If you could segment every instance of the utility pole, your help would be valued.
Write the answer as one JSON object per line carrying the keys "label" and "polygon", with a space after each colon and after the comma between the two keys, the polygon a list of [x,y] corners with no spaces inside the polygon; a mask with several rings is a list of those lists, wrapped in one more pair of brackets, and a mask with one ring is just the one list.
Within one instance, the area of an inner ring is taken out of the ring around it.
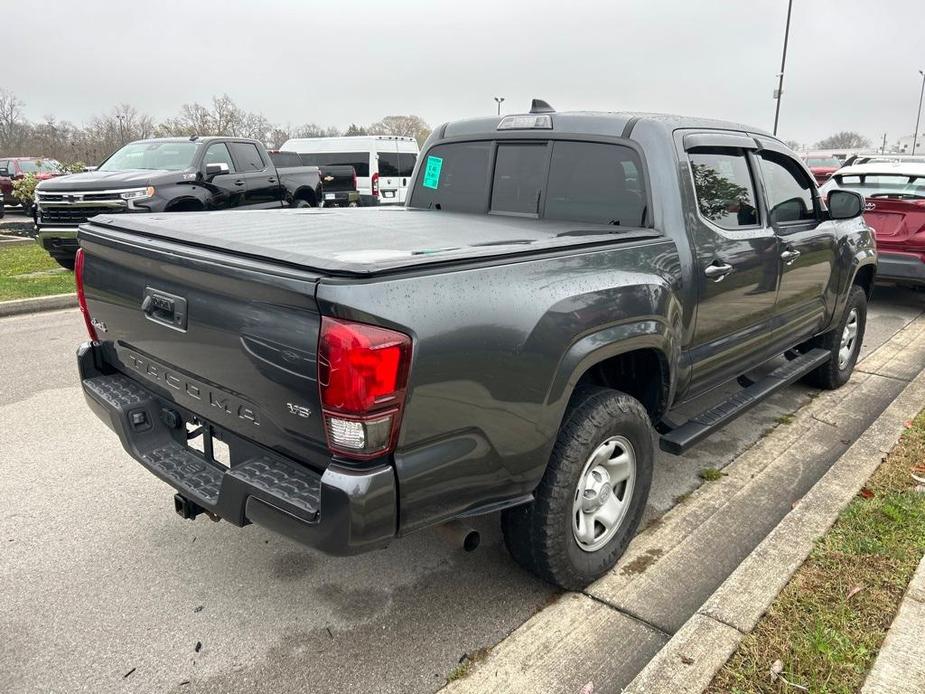
{"label": "utility pole", "polygon": [[501,114],[501,104],[505,101],[505,97],[494,97],[494,99],[497,104],[497,113],[499,117]]}
{"label": "utility pole", "polygon": [[125,143],[124,130],[123,126],[123,122],[125,118],[125,114],[116,114],[116,118],[117,118],[119,122],[120,142],[123,146]]}
{"label": "utility pole", "polygon": [[784,74],[789,36],[792,6],[792,0],[788,0],[788,7],[781,65],[780,71],[778,75],[778,87],[775,94],[776,104],[773,131],[773,135],[777,135]]}
{"label": "utility pole", "polygon": [[925,95],[925,71],[919,70],[918,72],[923,76],[922,85],[917,113],[915,132],[913,139],[911,155],[914,155],[916,148],[919,129],[923,98]]}
{"label": "utility pole", "polygon": [[883,135],[881,148],[880,153],[883,154],[885,153],[886,144],[887,140],[887,133],[884,133]]}

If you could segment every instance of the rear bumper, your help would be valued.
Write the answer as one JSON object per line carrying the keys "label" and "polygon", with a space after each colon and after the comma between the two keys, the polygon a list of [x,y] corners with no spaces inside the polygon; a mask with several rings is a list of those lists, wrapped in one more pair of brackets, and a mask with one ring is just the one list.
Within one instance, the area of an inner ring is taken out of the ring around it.
{"label": "rear bumper", "polygon": [[878,252],[877,280],[883,280],[897,282],[925,285],[925,264],[919,255],[910,253]]}
{"label": "rear bumper", "polygon": [[303,465],[213,427],[214,435],[229,445],[233,465],[225,467],[186,446],[186,427],[172,425],[164,411],[171,411],[187,422],[193,415],[122,374],[103,374],[97,346],[85,342],[77,352],[79,370],[86,401],[95,414],[117,434],[124,448],[139,463],[175,489],[185,499],[239,527],[255,522],[299,542],[335,555],[354,554],[383,547],[396,535],[397,499],[394,470],[389,464],[359,471],[332,462],[321,474]]}
{"label": "rear bumper", "polygon": [[360,195],[355,191],[329,191],[323,193],[323,202],[327,205],[342,205],[359,204]]}

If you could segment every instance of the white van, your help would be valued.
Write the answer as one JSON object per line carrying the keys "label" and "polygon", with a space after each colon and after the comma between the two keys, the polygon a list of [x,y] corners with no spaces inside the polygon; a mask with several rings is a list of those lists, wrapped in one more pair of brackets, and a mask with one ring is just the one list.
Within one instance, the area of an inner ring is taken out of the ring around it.
{"label": "white van", "polygon": [[406,198],[408,185],[419,151],[416,139],[409,137],[383,135],[379,136],[363,136],[290,139],[281,146],[280,150],[300,153],[303,165],[349,165],[354,167],[357,178],[357,188],[360,195],[360,204],[403,204]]}

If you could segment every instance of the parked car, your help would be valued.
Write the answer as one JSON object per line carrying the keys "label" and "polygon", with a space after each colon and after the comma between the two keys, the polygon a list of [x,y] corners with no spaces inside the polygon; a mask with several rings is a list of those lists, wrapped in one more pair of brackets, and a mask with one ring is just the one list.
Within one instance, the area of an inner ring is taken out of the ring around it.
{"label": "parked car", "polygon": [[808,154],[803,158],[806,164],[812,173],[818,185],[825,183],[831,176],[836,171],[842,166],[842,160],[832,155],[816,154]]}
{"label": "parked car", "polygon": [[878,153],[870,154],[865,154],[861,153],[848,156],[844,161],[843,166],[852,166],[860,164],[873,163],[895,162],[918,163],[925,163],[925,156],[894,154],[882,154]]}
{"label": "parked car", "polygon": [[[516,560],[552,583],[577,589],[613,567],[640,523],[653,474],[655,429],[663,450],[680,454],[764,398],[800,378],[827,389],[846,383],[858,357],[876,265],[875,245],[857,193],[835,189],[824,204],[809,172],[788,148],[769,134],[734,123],[663,115],[560,113],[537,101],[530,113],[452,122],[437,128],[424,146],[406,207],[309,212],[311,234],[301,214],[101,215],[79,228],[78,296],[90,339],[77,353],[87,403],[117,434],[130,456],[175,489],[174,508],[186,519],[205,513],[240,526],[256,523],[333,554],[364,552],[428,526],[448,523],[472,545],[467,517],[500,511],[505,541]],[[768,376],[741,380],[741,392],[683,421],[674,407],[777,358]]]}
{"label": "parked car", "polygon": [[290,139],[282,145],[281,150],[300,153],[303,164],[322,166],[345,165],[354,167],[357,178],[357,188],[362,206],[400,204],[405,202],[409,183],[419,150],[417,142],[412,137],[386,136],[354,136],[348,137]]}
{"label": "parked car", "polygon": [[277,170],[261,142],[240,138],[194,136],[190,138],[162,138],[136,141],[121,147],[95,170],[41,182],[36,189],[36,223],[39,243],[63,266],[72,268],[77,247],[76,234],[78,225],[97,214],[206,211],[213,210],[318,206],[321,196],[321,182],[318,167],[300,166]]}
{"label": "parked car", "polygon": [[822,189],[826,193],[836,190],[850,190],[865,196],[866,200],[864,217],[875,232],[879,255],[878,280],[916,287],[925,287],[925,162],[882,161],[845,167],[837,172]]}
{"label": "parked car", "polygon": [[[322,192],[320,206],[339,207],[353,207],[359,204],[359,194],[357,188],[357,176],[352,166],[318,166],[322,182]],[[275,150],[269,150],[271,159],[277,168],[284,167],[301,166],[301,156],[295,152]]]}
{"label": "parked car", "polygon": [[31,204],[19,201],[13,194],[13,181],[23,178],[27,174],[32,174],[40,181],[63,175],[60,165],[56,160],[38,157],[0,157],[0,190],[3,194],[6,204],[13,205],[18,203],[31,217]]}

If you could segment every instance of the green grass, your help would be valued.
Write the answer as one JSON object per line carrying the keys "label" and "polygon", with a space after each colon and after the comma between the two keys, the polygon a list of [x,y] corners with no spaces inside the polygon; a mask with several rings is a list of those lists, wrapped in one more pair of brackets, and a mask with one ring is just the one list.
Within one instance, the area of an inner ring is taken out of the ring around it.
{"label": "green grass", "polygon": [[[818,543],[804,565],[797,571],[756,628],[717,675],[707,692],[797,692],[795,685],[808,688],[809,692],[854,692],[859,689],[876,656],[913,573],[925,551],[925,493],[916,490],[911,471],[925,468],[925,412],[921,413],[857,497],[843,510],[834,526]],[[771,677],[772,664],[779,660],[783,663],[782,677]]]}
{"label": "green grass", "polygon": [[470,654],[464,655],[457,666],[456,665],[446,678],[447,683],[461,679],[468,675],[473,666],[486,658],[490,654],[491,648],[484,647],[477,650]]}
{"label": "green grass", "polygon": [[699,477],[703,480],[709,482],[718,481],[727,474],[718,469],[711,467],[703,468],[699,473]]}
{"label": "green grass", "polygon": [[73,274],[58,265],[39,244],[19,245],[4,245],[0,246],[0,301],[68,293],[72,293],[74,289]]}

